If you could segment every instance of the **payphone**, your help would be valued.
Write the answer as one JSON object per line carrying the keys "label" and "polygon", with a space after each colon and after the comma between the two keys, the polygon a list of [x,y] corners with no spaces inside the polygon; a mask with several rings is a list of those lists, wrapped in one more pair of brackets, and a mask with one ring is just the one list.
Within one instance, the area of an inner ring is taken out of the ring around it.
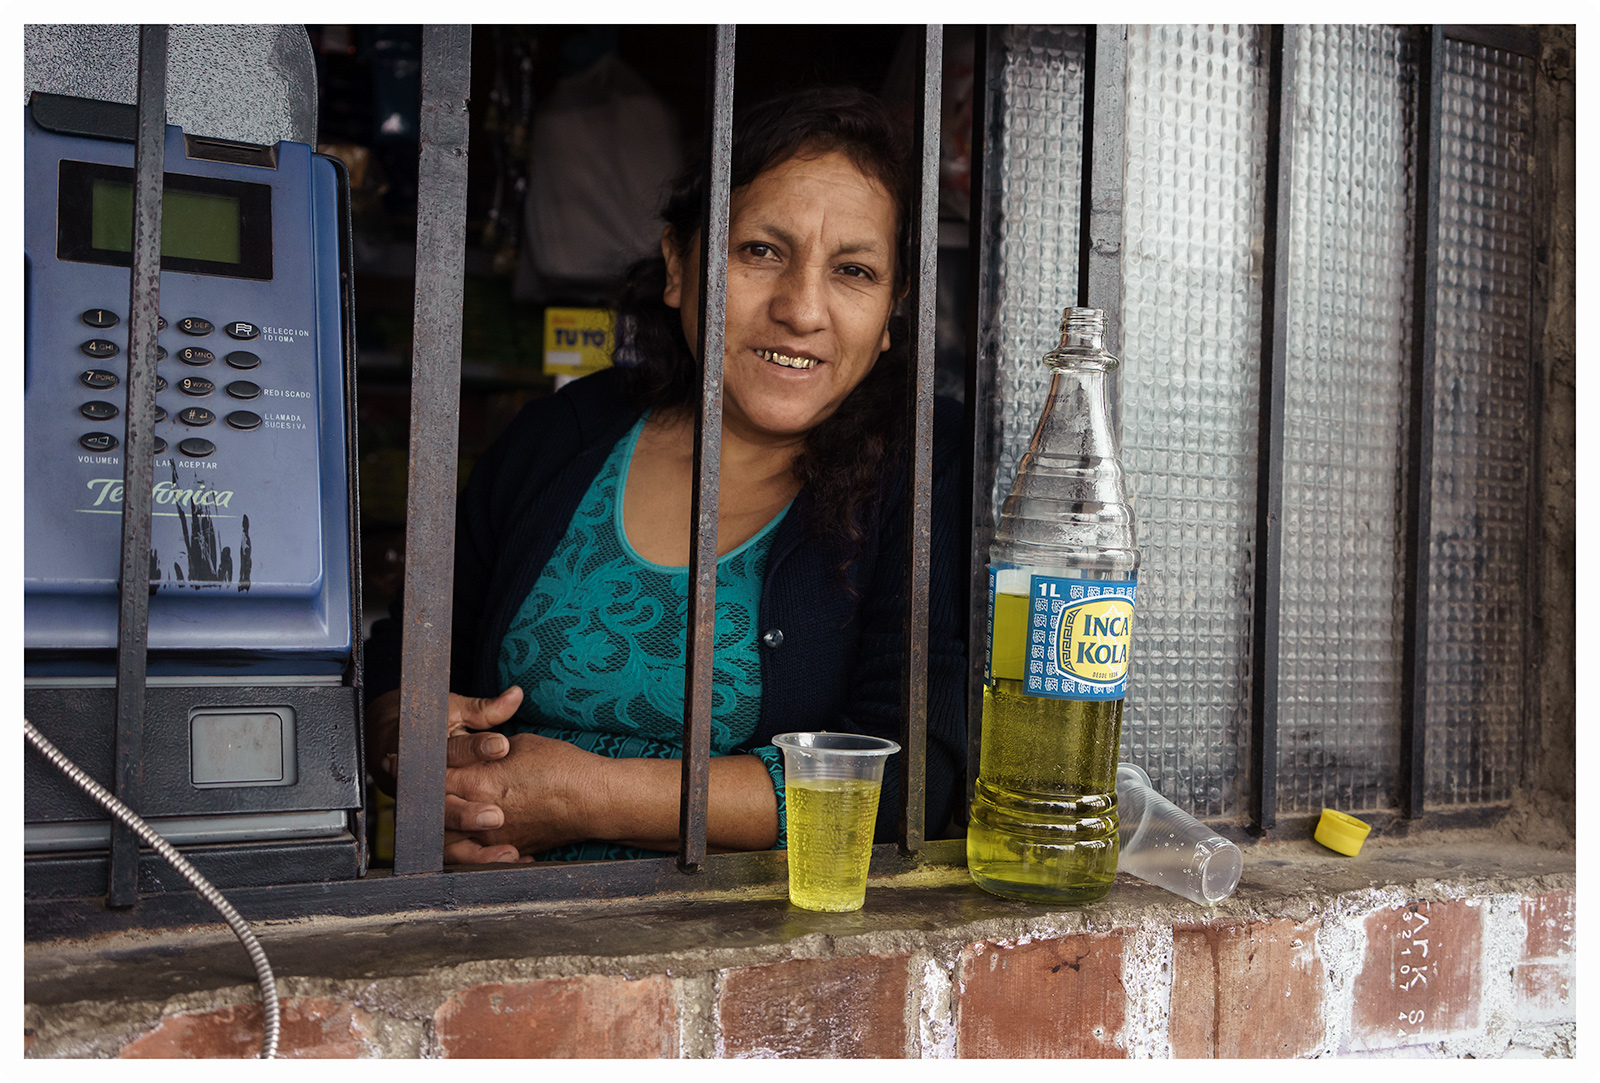
{"label": "payphone", "polygon": [[[146,707],[141,814],[219,886],[350,878],[362,872],[358,547],[355,508],[354,386],[347,181],[340,163],[294,141],[267,147],[197,137],[166,127],[153,491],[151,536]],[[112,777],[121,510],[140,495],[124,492],[122,466],[133,206],[135,107],[35,92],[25,110],[24,698],[27,717],[66,754],[103,783]],[[40,758],[29,754],[25,769],[25,892],[32,897],[104,893],[111,824],[102,811]],[[187,885],[157,857],[140,861],[140,891]]]}

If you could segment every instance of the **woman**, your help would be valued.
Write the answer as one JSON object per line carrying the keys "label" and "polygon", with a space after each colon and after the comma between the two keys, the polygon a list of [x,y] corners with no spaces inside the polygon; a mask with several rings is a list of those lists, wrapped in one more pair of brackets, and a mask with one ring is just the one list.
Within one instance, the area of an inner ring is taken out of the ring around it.
{"label": "woman", "polygon": [[[779,732],[822,729],[898,735],[905,537],[903,496],[906,341],[893,316],[907,289],[911,179],[896,127],[876,99],[849,88],[809,89],[751,110],[735,120],[730,210],[718,534],[718,604],[707,846],[748,851],[783,844],[783,765],[770,739]],[[632,269],[618,325],[630,329],[617,366],[529,405],[477,466],[458,504],[445,859],[452,862],[652,856],[678,847],[683,671],[698,363],[699,218],[706,177],[693,169],[678,180],[665,206],[661,256]],[[946,401],[936,412],[934,534],[931,566],[927,824],[936,834],[956,810],[965,755],[962,520],[957,498],[959,411]],[[369,749],[393,751],[398,711],[399,622],[380,622],[368,647]],[[893,839],[901,800],[896,764],[888,765],[876,838]]]}

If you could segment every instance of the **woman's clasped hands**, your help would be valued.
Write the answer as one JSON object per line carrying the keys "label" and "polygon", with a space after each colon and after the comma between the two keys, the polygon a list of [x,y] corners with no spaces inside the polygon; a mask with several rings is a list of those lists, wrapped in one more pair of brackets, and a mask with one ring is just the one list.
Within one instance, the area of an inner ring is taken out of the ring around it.
{"label": "woman's clasped hands", "polygon": [[[602,758],[562,741],[531,734],[480,733],[512,718],[524,694],[514,685],[492,699],[449,694],[444,819],[444,860],[448,863],[529,862],[532,854],[562,843],[588,837],[584,808],[598,785]],[[380,716],[392,714],[393,732],[398,733],[399,694],[394,691],[374,702],[373,708]],[[398,767],[395,753],[383,760],[384,769],[392,775]]]}

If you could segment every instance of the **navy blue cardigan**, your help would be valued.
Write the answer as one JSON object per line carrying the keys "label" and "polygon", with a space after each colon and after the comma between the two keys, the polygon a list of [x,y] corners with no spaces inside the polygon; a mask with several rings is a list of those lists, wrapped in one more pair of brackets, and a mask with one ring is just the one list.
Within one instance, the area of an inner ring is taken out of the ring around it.
{"label": "navy blue cardigan", "polygon": [[[863,549],[850,570],[856,596],[842,589],[836,571],[842,552],[808,535],[813,513],[808,493],[802,489],[772,539],[760,604],[762,687],[760,722],[743,750],[768,743],[779,732],[828,729],[899,739],[905,539],[904,464],[895,461],[885,469],[878,499],[867,513]],[[451,690],[472,697],[498,694],[497,660],[501,641],[607,456],[642,413],[621,392],[622,373],[612,368],[571,383],[555,394],[529,403],[477,464],[457,506]],[[961,802],[966,751],[964,590],[966,549],[960,527],[960,407],[943,398],[936,403],[929,613],[926,827],[928,837],[938,837]],[[397,602],[391,619],[377,622],[364,654],[367,695],[372,698],[399,685],[400,627]],[[898,755],[888,762],[875,836],[880,843],[897,837],[901,792]]]}

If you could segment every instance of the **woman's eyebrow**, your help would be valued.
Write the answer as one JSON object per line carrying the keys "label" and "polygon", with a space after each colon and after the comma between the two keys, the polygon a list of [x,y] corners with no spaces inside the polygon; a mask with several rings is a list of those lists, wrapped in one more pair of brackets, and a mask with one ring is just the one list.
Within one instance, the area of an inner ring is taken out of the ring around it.
{"label": "woman's eyebrow", "polygon": [[[854,255],[862,254],[876,256],[884,256],[884,251],[877,241],[868,239],[848,242],[830,253],[835,256]],[[753,231],[763,233],[787,247],[793,249],[798,247],[798,241],[790,231],[778,225],[756,221],[750,227]]]}

